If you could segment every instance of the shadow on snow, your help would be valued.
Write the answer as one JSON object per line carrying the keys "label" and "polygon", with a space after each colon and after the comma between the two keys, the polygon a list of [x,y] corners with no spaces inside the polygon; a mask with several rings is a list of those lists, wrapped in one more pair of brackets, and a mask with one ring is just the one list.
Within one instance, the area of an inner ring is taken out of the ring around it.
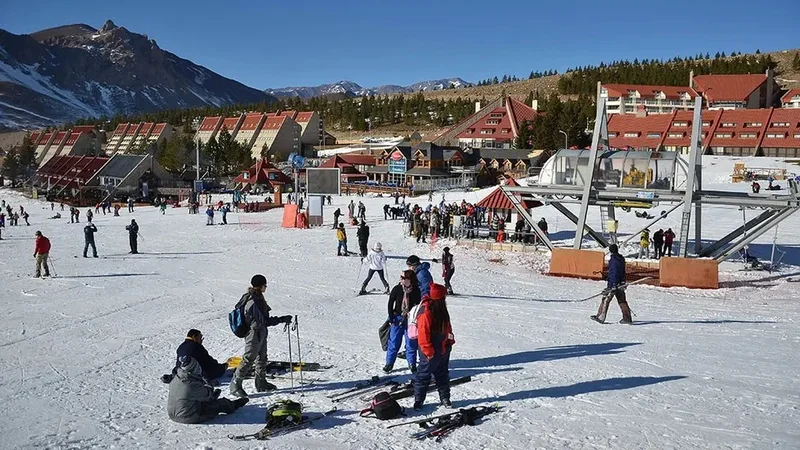
{"label": "shadow on snow", "polygon": [[451,369],[468,368],[477,368],[523,364],[539,361],[548,361],[588,356],[610,355],[622,353],[624,348],[636,345],[641,345],[641,343],[602,343],[598,344],[585,344],[550,347],[498,356],[466,360],[452,360],[450,364]]}
{"label": "shadow on snow", "polygon": [[115,274],[107,274],[85,275],[79,275],[61,276],[57,278],[68,279],[93,278],[103,278],[124,277],[151,276],[158,275],[158,273],[119,273]]}

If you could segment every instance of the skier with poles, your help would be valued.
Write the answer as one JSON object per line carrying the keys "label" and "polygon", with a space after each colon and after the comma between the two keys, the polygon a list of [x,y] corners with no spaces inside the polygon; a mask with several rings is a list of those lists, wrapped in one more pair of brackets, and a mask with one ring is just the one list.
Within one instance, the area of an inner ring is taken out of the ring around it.
{"label": "skier with poles", "polygon": [[415,373],[417,369],[417,341],[409,336],[408,328],[409,324],[409,315],[412,310],[415,314],[420,301],[421,297],[416,275],[411,269],[401,272],[400,282],[392,290],[389,296],[388,307],[388,319],[390,326],[386,357],[386,364],[382,371],[390,373],[398,356],[401,345],[404,337],[406,344],[405,357],[408,363],[411,373]]}
{"label": "skier with poles", "polygon": [[255,367],[255,387],[257,392],[265,392],[277,388],[272,384],[266,381],[268,327],[284,324],[291,324],[293,316],[289,315],[277,317],[270,317],[271,309],[266,302],[264,295],[267,285],[267,280],[263,275],[257,274],[252,277],[251,286],[236,305],[244,305],[245,321],[250,328],[245,340],[245,346],[241,362],[234,374],[229,390],[232,395],[242,398],[248,396],[242,386],[245,375]]}
{"label": "skier with poles", "polygon": [[409,331],[409,336],[413,338],[415,333],[418,340],[420,360],[414,383],[415,391],[413,409],[417,411],[421,410],[425,400],[431,377],[435,379],[441,405],[448,408],[452,406],[450,399],[449,363],[452,346],[455,341],[446,304],[446,288],[442,285],[431,283],[430,288],[430,294],[423,296],[421,304],[417,312],[415,325]]}
{"label": "skier with poles", "polygon": [[135,220],[136,219],[132,219],[130,224],[125,228],[129,233],[130,254],[138,254],[138,243],[139,227]]}
{"label": "skier with poles", "polygon": [[607,279],[607,287],[601,300],[597,314],[590,317],[591,319],[600,323],[605,323],[608,307],[613,297],[616,297],[623,316],[619,323],[624,324],[632,324],[631,310],[626,300],[626,296],[624,291],[626,275],[625,268],[625,259],[619,254],[617,245],[613,244],[609,246],[610,258]]}
{"label": "skier with poles", "polygon": [[36,267],[35,278],[39,278],[41,275],[41,267],[44,266],[44,276],[48,277],[50,276],[48,262],[49,252],[51,248],[51,244],[48,238],[44,236],[38,229],[35,233],[36,238],[35,241],[35,245],[34,256],[36,260]]}
{"label": "skier with poles", "polygon": [[368,275],[362,284],[359,295],[367,294],[366,288],[375,273],[377,273],[384,286],[386,295],[389,293],[389,286],[384,276],[384,271],[387,258],[382,249],[382,244],[378,241],[374,247],[366,257],[366,259],[369,265],[369,270]]}

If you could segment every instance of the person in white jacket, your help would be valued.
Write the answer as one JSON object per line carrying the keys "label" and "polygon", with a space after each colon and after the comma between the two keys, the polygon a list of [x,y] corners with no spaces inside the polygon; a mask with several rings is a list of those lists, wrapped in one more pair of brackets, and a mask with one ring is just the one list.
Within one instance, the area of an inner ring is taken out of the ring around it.
{"label": "person in white jacket", "polygon": [[367,294],[366,288],[375,273],[377,273],[385,289],[385,294],[389,294],[389,285],[384,276],[384,271],[387,258],[383,252],[381,243],[377,242],[371,250],[365,259],[369,264],[369,272],[367,277],[363,283],[360,290],[359,295]]}

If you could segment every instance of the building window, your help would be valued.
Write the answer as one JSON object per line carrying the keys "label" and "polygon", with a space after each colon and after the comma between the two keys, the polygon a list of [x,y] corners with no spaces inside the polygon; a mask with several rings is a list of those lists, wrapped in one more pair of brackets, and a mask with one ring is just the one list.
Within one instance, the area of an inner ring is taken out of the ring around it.
{"label": "building window", "polygon": [[497,125],[501,122],[500,121],[496,119],[486,120],[486,125]]}
{"label": "building window", "polygon": [[746,128],[751,127],[761,127],[762,125],[762,123],[758,122],[753,122],[751,123],[744,123],[744,127]]}
{"label": "building window", "polygon": [[732,138],[734,134],[730,133],[716,133],[715,136],[717,138]]}
{"label": "building window", "polygon": [[492,129],[482,129],[480,134],[486,135],[488,134],[492,134],[494,130]]}
{"label": "building window", "polygon": [[490,118],[501,118],[503,117],[503,113],[491,113],[490,116]]}
{"label": "building window", "polygon": [[675,121],[677,122],[673,122],[673,126],[678,127],[688,127],[688,122],[683,121],[679,122]]}
{"label": "building window", "polygon": [[628,132],[624,133],[625,138],[626,137],[639,137],[639,132]]}
{"label": "building window", "polygon": [[660,138],[661,136],[662,135],[658,132],[648,132],[647,137],[648,138]]}
{"label": "building window", "polygon": [[756,138],[757,134],[755,133],[740,133],[739,136],[741,139]]}
{"label": "building window", "polygon": [[800,133],[795,134],[793,135],[794,139],[800,139]]}
{"label": "building window", "polygon": [[673,138],[681,138],[685,136],[685,133],[681,132],[673,132],[668,134],[668,137]]}
{"label": "building window", "polygon": [[609,132],[608,135],[609,138],[616,138],[618,134],[615,132]]}
{"label": "building window", "polygon": [[770,125],[773,127],[789,127],[790,125],[790,123],[786,122],[774,122]]}
{"label": "building window", "polygon": [[703,122],[702,123],[702,127],[709,127],[713,124],[712,123],[711,121],[705,121]]}
{"label": "building window", "polygon": [[786,134],[787,133],[768,133],[766,137],[769,138],[785,138]]}
{"label": "building window", "polygon": [[730,122],[723,122],[721,125],[722,128],[734,128],[736,127],[736,123]]}

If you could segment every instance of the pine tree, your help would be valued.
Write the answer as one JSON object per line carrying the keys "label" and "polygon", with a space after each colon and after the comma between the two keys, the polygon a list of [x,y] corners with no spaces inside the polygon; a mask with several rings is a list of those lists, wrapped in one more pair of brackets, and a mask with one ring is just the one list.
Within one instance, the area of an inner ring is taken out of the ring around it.
{"label": "pine tree", "polygon": [[19,165],[20,174],[27,179],[31,177],[36,173],[37,165],[35,149],[30,140],[29,134],[23,138],[23,141],[17,152]]}
{"label": "pine tree", "polygon": [[17,151],[14,147],[6,152],[6,155],[3,161],[2,174],[11,181],[12,187],[16,187],[17,178],[20,176],[20,171],[19,156]]}
{"label": "pine tree", "polygon": [[800,70],[800,52],[795,52],[794,58],[793,58],[792,62],[792,66],[793,70]]}

